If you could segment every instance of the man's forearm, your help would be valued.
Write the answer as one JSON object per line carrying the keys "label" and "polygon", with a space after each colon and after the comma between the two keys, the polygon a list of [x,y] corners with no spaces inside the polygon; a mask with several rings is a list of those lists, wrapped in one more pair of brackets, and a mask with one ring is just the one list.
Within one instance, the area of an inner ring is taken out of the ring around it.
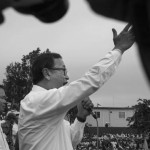
{"label": "man's forearm", "polygon": [[[70,83],[69,85],[64,88],[62,88],[60,89],[63,94],[61,97],[62,97],[61,104],[64,107],[66,107],[66,109],[70,108],[70,104],[72,108],[72,103],[76,104],[82,99],[85,97],[87,97],[97,91],[100,87],[104,85],[104,84],[114,73],[120,62],[122,53],[118,50],[114,50],[109,52],[108,51],[107,55],[92,67],[90,68],[88,72],[86,72],[84,76],[79,79],[75,81]],[[63,89],[63,93],[62,91]],[[66,97],[63,97],[64,96]]]}
{"label": "man's forearm", "polygon": [[83,137],[84,128],[85,126],[85,122],[83,123],[79,121],[76,119],[75,120],[73,124],[72,124],[70,128],[71,134],[72,143],[73,147],[77,146],[77,143],[78,145],[81,141]]}

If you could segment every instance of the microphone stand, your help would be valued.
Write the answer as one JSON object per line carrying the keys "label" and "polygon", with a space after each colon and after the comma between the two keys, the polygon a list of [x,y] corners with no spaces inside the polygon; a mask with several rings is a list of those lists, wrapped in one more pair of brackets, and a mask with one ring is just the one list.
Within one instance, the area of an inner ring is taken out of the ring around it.
{"label": "microphone stand", "polygon": [[97,130],[97,150],[99,149],[99,132],[98,121],[96,117],[95,121],[96,119],[97,128],[96,126]]}

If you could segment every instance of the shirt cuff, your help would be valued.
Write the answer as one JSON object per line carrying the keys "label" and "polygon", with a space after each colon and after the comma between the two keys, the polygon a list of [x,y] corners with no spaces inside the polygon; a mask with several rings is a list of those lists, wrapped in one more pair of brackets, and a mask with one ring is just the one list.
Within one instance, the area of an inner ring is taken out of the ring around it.
{"label": "shirt cuff", "polygon": [[117,51],[121,54],[123,54],[121,50],[119,49],[113,49],[113,51]]}
{"label": "shirt cuff", "polygon": [[78,116],[76,117],[78,121],[83,123],[87,120],[82,118]]}
{"label": "shirt cuff", "polygon": [[78,121],[77,117],[74,122],[76,128],[79,129],[77,128],[83,129],[85,127],[85,123],[87,122],[82,122]]}

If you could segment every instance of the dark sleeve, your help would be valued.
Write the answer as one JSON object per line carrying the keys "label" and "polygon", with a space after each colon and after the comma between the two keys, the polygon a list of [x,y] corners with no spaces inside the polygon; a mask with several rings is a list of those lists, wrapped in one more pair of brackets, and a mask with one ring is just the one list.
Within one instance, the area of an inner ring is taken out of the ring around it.
{"label": "dark sleeve", "polygon": [[15,150],[19,150],[19,146],[18,135],[18,131],[16,135],[15,146]]}

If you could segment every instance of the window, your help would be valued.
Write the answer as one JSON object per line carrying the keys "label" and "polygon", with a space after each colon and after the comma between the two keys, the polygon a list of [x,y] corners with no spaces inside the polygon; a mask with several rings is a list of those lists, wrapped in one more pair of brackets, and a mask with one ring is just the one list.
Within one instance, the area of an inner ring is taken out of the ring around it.
{"label": "window", "polygon": [[96,112],[97,119],[98,118],[100,118],[100,112]]}
{"label": "window", "polygon": [[125,112],[119,112],[119,118],[125,118]]}

